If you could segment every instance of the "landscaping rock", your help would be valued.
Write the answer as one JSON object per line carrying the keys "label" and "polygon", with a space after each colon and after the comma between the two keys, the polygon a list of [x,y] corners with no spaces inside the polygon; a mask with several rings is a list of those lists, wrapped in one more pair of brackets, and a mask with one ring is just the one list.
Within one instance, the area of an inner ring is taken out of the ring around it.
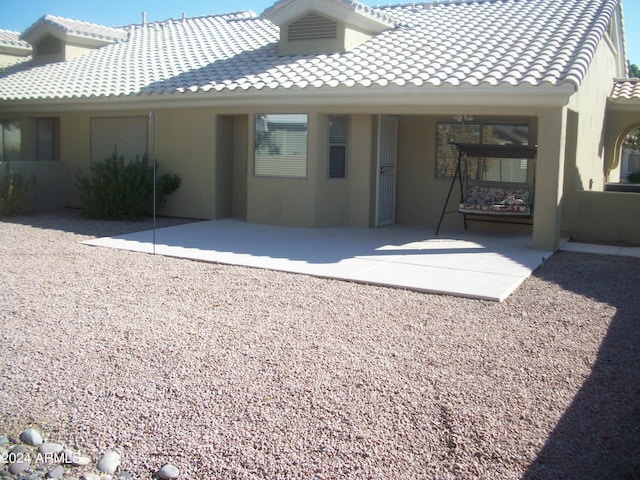
{"label": "landscaping rock", "polygon": [[166,464],[158,471],[158,478],[162,480],[167,480],[174,479],[178,478],[179,474],[178,468],[171,464]]}
{"label": "landscaping rock", "polygon": [[114,474],[116,470],[119,466],[121,462],[120,456],[117,452],[113,451],[108,451],[99,459],[97,466],[98,470],[102,471],[109,474]]}
{"label": "landscaping rock", "polygon": [[9,473],[14,474],[12,475],[17,475],[22,473],[28,469],[30,465],[30,461],[26,459],[24,460],[18,461],[10,464],[9,467]]}
{"label": "landscaping rock", "polygon": [[43,455],[47,455],[56,454],[62,452],[64,448],[61,444],[53,442],[49,442],[47,443],[43,443],[38,449],[39,453]]}
{"label": "landscaping rock", "polygon": [[47,476],[47,478],[56,479],[61,479],[64,474],[64,469],[65,468],[60,465],[59,465],[48,471]]}
{"label": "landscaping rock", "polygon": [[21,440],[28,445],[34,446],[38,446],[42,444],[43,440],[41,435],[38,431],[33,428],[29,428],[23,432],[20,436]]}

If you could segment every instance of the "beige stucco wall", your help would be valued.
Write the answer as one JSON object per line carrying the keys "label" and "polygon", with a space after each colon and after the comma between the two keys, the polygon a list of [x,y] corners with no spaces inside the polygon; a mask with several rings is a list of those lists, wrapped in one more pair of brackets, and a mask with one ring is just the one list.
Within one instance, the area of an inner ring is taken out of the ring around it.
{"label": "beige stucco wall", "polygon": [[[162,214],[198,218],[216,218],[220,216],[230,216],[232,212],[232,200],[233,172],[238,143],[224,144],[217,151],[216,140],[224,138],[224,133],[229,131],[228,122],[222,121],[221,133],[217,135],[217,115],[210,109],[155,110],[156,124],[156,148],[160,174],[166,172],[178,174],[182,179],[182,186],[169,197]],[[81,207],[75,185],[77,171],[88,172],[90,167],[91,151],[91,118],[115,118],[148,116],[148,111],[131,110],[114,112],[104,111],[86,112],[82,111],[58,114],[33,112],[28,115],[19,116],[13,115],[6,117],[20,120],[22,133],[22,160],[29,161],[35,158],[35,117],[60,117],[60,148],[61,174],[54,180],[62,182],[63,204],[70,207]],[[216,150],[226,161],[215,162]]]}
{"label": "beige stucco wall", "polygon": [[569,157],[567,166],[573,171],[567,176],[566,190],[586,190],[603,191],[605,182],[604,171],[605,141],[604,130],[607,100],[612,88],[617,65],[615,53],[612,49],[611,44],[603,40],[599,45],[589,69],[577,93],[572,96],[568,105],[569,112],[575,114],[576,130],[575,145],[570,145],[575,151],[575,158]]}
{"label": "beige stucco wall", "polygon": [[359,115],[349,116],[347,130],[347,167],[346,179],[328,179],[328,142],[323,139],[328,139],[328,115],[320,115],[318,155],[314,168],[317,181],[317,193],[314,200],[315,204],[314,213],[314,227],[341,226],[369,227],[371,223],[373,184],[374,137],[373,137],[375,117],[370,115]]}
{"label": "beige stucco wall", "polygon": [[[247,183],[247,221],[257,223],[311,227],[346,226],[367,227],[371,225],[374,176],[374,137],[375,115],[352,115],[348,117],[347,160],[347,179],[328,179],[328,114],[309,113],[307,173],[307,178],[284,178],[257,176],[253,175],[253,146],[249,149]],[[253,145],[253,115],[251,115],[249,128],[251,145]]]}
{"label": "beige stucco wall", "polygon": [[624,241],[631,242],[638,238],[638,229],[629,220],[629,208],[637,208],[637,200],[634,194],[624,193],[603,192],[606,181],[619,179],[619,165],[612,169],[608,179],[605,173],[607,166],[618,162],[614,160],[616,138],[633,120],[631,114],[607,112],[607,100],[611,90],[617,66],[615,52],[609,42],[601,41],[589,70],[578,92],[571,97],[567,110],[566,160],[561,219],[561,235],[584,241]]}
{"label": "beige stucco wall", "polygon": [[640,245],[640,226],[636,212],[640,212],[640,193],[578,191],[573,193],[572,200],[564,209],[563,233],[572,240],[587,242],[607,242]]}
{"label": "beige stucco wall", "polygon": [[13,162],[0,162],[0,179],[7,173],[7,167],[10,174],[20,174],[28,178],[33,175],[35,178],[36,190],[35,207],[40,210],[49,210],[63,207],[65,198],[64,191],[64,166],[62,162],[54,161],[17,161]]}

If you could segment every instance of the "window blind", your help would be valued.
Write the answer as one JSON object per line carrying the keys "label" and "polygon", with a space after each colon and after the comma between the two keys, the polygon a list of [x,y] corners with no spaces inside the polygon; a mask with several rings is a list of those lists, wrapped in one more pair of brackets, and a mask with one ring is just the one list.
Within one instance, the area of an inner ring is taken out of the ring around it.
{"label": "window blind", "polygon": [[272,115],[256,115],[255,120],[255,175],[260,176],[307,177],[307,146],[308,118],[306,114],[274,114]]}

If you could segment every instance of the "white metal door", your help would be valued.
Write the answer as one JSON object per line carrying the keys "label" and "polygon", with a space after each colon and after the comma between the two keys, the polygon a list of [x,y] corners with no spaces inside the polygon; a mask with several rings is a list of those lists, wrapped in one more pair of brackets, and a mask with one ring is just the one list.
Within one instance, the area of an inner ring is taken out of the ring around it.
{"label": "white metal door", "polygon": [[380,116],[378,128],[377,165],[376,198],[376,207],[375,226],[378,227],[395,223],[396,183],[397,145],[398,117],[390,116]]}

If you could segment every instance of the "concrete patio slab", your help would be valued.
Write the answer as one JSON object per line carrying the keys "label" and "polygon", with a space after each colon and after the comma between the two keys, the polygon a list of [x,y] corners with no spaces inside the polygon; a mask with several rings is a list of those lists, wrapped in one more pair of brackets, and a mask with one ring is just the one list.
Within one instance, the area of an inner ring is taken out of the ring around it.
{"label": "concrete patio slab", "polygon": [[431,229],[416,226],[396,225],[375,229],[353,228],[294,228],[252,224],[236,219],[224,219],[198,222],[160,229],[155,231],[155,246],[153,230],[85,241],[84,244],[157,254],[203,261],[255,267],[350,281],[403,288],[424,292],[454,295],[502,302],[553,252],[530,249],[530,234],[516,231],[498,233],[470,231],[443,233],[436,237]]}

